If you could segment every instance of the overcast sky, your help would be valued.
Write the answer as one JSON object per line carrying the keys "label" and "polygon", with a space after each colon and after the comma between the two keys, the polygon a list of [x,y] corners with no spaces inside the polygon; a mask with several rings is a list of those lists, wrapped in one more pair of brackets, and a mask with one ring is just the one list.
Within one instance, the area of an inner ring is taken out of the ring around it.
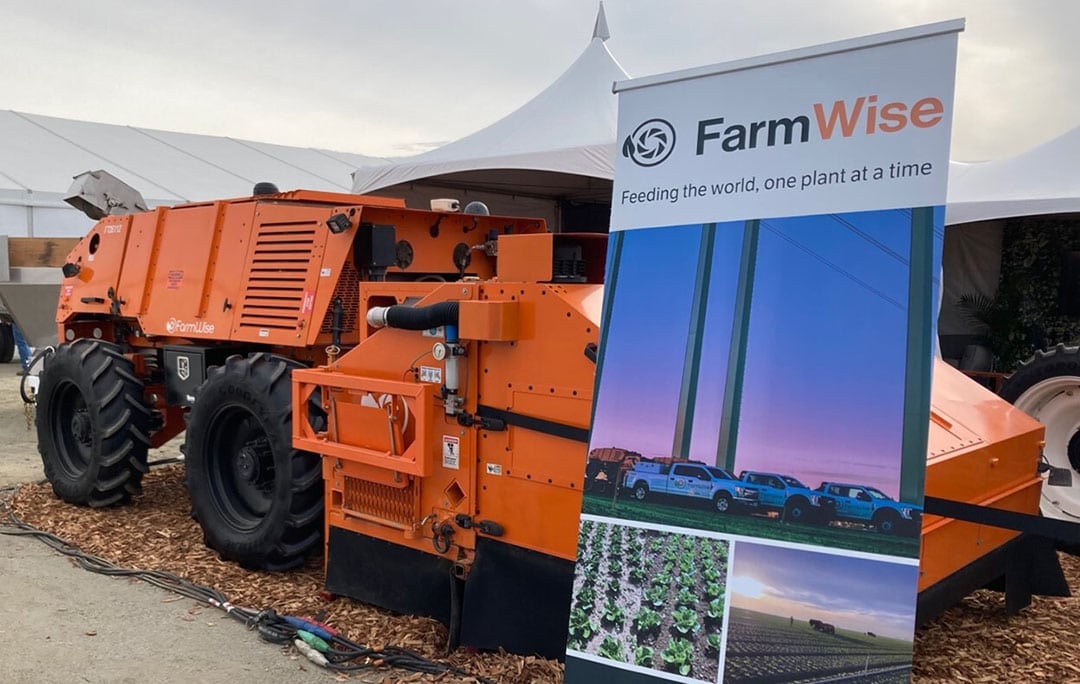
{"label": "overcast sky", "polygon": [[[511,112],[557,78],[588,43],[597,9],[595,0],[305,0],[184,0],[177,2],[114,0],[0,0],[0,109],[378,155],[407,155],[465,135]],[[952,158],[978,161],[1014,154],[1071,129],[1080,119],[1080,42],[1073,33],[1080,24],[1080,2],[1062,0],[606,0],[610,50],[632,76],[647,75],[963,16],[968,28],[961,34]]]}

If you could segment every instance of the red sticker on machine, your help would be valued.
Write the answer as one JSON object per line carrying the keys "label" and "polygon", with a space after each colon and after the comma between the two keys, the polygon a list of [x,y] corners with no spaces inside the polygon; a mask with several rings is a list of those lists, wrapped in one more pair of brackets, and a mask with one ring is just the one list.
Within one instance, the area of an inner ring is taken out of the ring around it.
{"label": "red sticker on machine", "polygon": [[184,274],[184,270],[169,270],[167,274],[167,289],[179,289],[182,285]]}
{"label": "red sticker on machine", "polygon": [[314,292],[309,290],[305,290],[302,302],[301,314],[307,314],[311,312],[313,308],[314,298]]}

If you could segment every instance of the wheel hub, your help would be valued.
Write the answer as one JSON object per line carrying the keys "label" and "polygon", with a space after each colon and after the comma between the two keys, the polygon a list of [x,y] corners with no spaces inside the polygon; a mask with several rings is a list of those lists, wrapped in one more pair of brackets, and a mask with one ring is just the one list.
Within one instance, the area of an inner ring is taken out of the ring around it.
{"label": "wheel hub", "polygon": [[1069,463],[1074,471],[1080,472],[1080,431],[1076,431],[1072,436],[1067,445],[1067,455]]}
{"label": "wheel hub", "polygon": [[237,474],[243,479],[250,482],[257,482],[258,460],[254,447],[246,446],[239,451],[236,461],[236,466]]}
{"label": "wheel hub", "polygon": [[91,446],[93,439],[93,424],[87,411],[81,410],[73,413],[71,420],[71,430],[77,441],[84,446]]}
{"label": "wheel hub", "polygon": [[[1044,456],[1051,466],[1070,469],[1080,473],[1080,378],[1070,375],[1053,377],[1035,384],[1022,393],[1013,404],[1045,425],[1045,439]],[[1080,487],[1043,486],[1040,509],[1043,514],[1054,518],[1075,520],[1080,517]]]}

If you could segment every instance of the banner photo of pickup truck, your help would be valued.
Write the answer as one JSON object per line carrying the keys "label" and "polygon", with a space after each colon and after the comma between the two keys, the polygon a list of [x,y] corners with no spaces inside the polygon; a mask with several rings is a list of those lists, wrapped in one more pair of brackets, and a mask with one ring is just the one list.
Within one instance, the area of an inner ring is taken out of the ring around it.
{"label": "banner photo of pickup truck", "polygon": [[604,306],[567,654],[566,682],[901,682],[910,679],[935,327],[959,20],[619,83],[619,126]]}

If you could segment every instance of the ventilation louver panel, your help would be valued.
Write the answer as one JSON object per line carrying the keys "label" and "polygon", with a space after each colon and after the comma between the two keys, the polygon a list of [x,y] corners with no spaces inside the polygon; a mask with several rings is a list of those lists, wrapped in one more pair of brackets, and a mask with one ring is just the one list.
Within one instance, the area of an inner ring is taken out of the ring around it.
{"label": "ventilation louver panel", "polygon": [[265,224],[260,227],[255,239],[252,261],[244,288],[239,320],[239,327],[295,330],[300,319],[306,284],[311,263],[316,230],[311,223],[294,224]]}

